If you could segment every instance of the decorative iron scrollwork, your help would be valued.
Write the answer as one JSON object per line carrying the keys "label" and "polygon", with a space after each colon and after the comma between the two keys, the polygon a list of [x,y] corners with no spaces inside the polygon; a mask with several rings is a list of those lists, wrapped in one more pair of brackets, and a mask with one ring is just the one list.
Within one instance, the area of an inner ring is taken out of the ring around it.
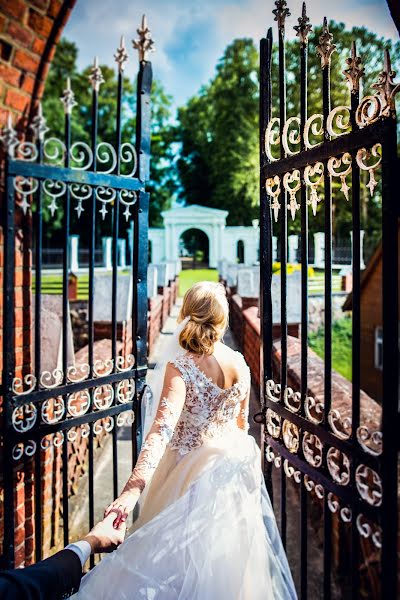
{"label": "decorative iron scrollwork", "polygon": [[129,402],[133,399],[135,392],[135,379],[129,379],[127,380],[123,380],[118,383],[116,393],[117,400],[121,403],[125,403]]}
{"label": "decorative iron scrollwork", "polygon": [[287,0],[276,0],[275,3],[276,8],[272,11],[275,16],[275,20],[278,24],[278,28],[281,32],[284,29],[286,17],[290,16],[290,12],[287,6]]}
{"label": "decorative iron scrollwork", "polygon": [[364,127],[373,123],[383,117],[395,117],[396,113],[395,108],[395,96],[400,90],[400,83],[394,83],[396,72],[392,70],[390,55],[389,51],[385,48],[384,53],[384,64],[383,69],[380,73],[377,82],[371,86],[376,90],[375,95],[369,95],[363,98],[357,109],[356,116],[356,122],[360,127]]}
{"label": "decorative iron scrollwork", "polygon": [[141,26],[137,30],[139,38],[132,41],[133,47],[134,49],[138,50],[139,56],[139,62],[146,61],[148,60],[148,54],[155,51],[154,42],[151,37],[151,32],[147,25],[147,18],[143,14]]}
{"label": "decorative iron scrollwork", "polygon": [[331,58],[332,54],[336,51],[336,46],[333,42],[333,35],[329,31],[328,23],[326,17],[325,17],[323,21],[322,33],[319,39],[319,43],[316,48],[317,50],[317,54],[319,54],[321,59],[321,66],[323,69],[329,67],[331,62]]}
{"label": "decorative iron scrollwork", "polygon": [[275,454],[271,446],[267,445],[265,449],[265,456],[267,461],[274,464],[276,468],[280,468],[282,463],[282,461],[281,456]]}
{"label": "decorative iron scrollwork", "polygon": [[358,442],[361,446],[365,452],[374,456],[379,456],[382,452],[382,444],[383,436],[381,431],[377,430],[371,431],[366,425],[362,425],[357,428],[356,434]]}
{"label": "decorative iron scrollwork", "polygon": [[285,419],[283,422],[282,431],[282,435],[283,441],[287,449],[292,453],[297,453],[299,448],[300,439],[300,435],[298,427],[293,423]]}
{"label": "decorative iron scrollwork", "polygon": [[61,396],[57,396],[57,397],[45,400],[42,404],[41,411],[41,415],[42,421],[48,424],[53,424],[61,421],[64,416],[65,410],[65,404],[64,400]]}
{"label": "decorative iron scrollwork", "polygon": [[382,546],[382,531],[380,527],[373,525],[366,519],[364,515],[360,514],[357,516],[356,523],[357,529],[359,533],[363,538],[367,538],[371,537],[373,543],[379,550]]}
{"label": "decorative iron scrollwork", "polygon": [[271,378],[271,380],[267,380],[265,386],[266,395],[268,399],[274,402],[280,402],[281,386],[279,383],[275,383]]}
{"label": "decorative iron scrollwork", "polygon": [[382,482],[378,473],[366,465],[360,464],[357,468],[355,474],[356,485],[361,498],[373,506],[380,506],[382,502]]}
{"label": "decorative iron scrollwork", "polygon": [[301,208],[297,201],[296,196],[297,192],[299,191],[301,186],[300,175],[300,171],[296,169],[292,172],[286,173],[283,177],[283,184],[284,188],[289,194],[289,202],[286,208],[290,211],[293,221],[296,216],[296,212]]}
{"label": "decorative iron scrollwork", "polygon": [[83,390],[81,391],[75,392],[69,395],[67,402],[67,410],[68,414],[72,417],[76,417],[84,415],[89,409],[91,401],[90,395],[88,390]]}
{"label": "decorative iron scrollwork", "polygon": [[303,2],[302,9],[302,15],[298,19],[298,25],[294,26],[294,30],[296,31],[296,35],[300,38],[300,43],[304,46],[308,44],[308,37],[310,32],[312,31],[312,27],[309,21],[310,20],[306,13],[306,4],[307,3]]}
{"label": "decorative iron scrollwork", "polygon": [[327,453],[326,459],[329,472],[333,480],[340,485],[344,486],[349,484],[350,478],[350,462],[347,456],[336,448],[330,447]]}
{"label": "decorative iron scrollwork", "polygon": [[37,416],[37,408],[33,403],[29,403],[15,408],[12,413],[12,424],[15,431],[22,433],[28,431],[33,428],[36,422]]}
{"label": "decorative iron scrollwork", "polygon": [[[313,165],[307,165],[304,170],[304,179],[306,184],[310,190],[309,198],[307,200],[307,204],[311,206],[312,208],[313,215],[316,216],[317,208],[318,204],[321,200],[318,195],[318,186],[322,185],[324,174],[324,166],[322,162],[318,162]],[[317,179],[310,179],[316,177],[314,176],[318,176]]]}
{"label": "decorative iron scrollwork", "polygon": [[300,483],[301,481],[301,472],[297,470],[291,465],[290,464],[286,458],[283,463],[284,471],[287,477],[290,478],[294,477],[293,478],[296,483]]}
{"label": "decorative iron scrollwork", "polygon": [[[13,393],[19,396],[26,395],[33,391],[36,385],[37,379],[33,374],[28,374],[23,377],[23,379],[19,377],[15,377],[12,382],[12,389]],[[23,387],[26,385],[28,387]]]}
{"label": "decorative iron scrollwork", "polygon": [[287,408],[291,411],[296,413],[300,410],[301,406],[301,392],[295,391],[290,387],[286,387],[284,391],[284,403]]}
{"label": "decorative iron scrollwork", "polygon": [[270,205],[274,213],[275,222],[277,222],[281,205],[278,199],[281,192],[281,185],[279,176],[275,176],[272,178],[268,178],[265,185],[268,195],[272,196],[272,200]]}
{"label": "decorative iron scrollwork", "polygon": [[95,407],[100,410],[108,408],[112,405],[114,398],[114,390],[112,385],[108,384],[103,385],[95,388],[93,394],[93,402]]}
{"label": "decorative iron scrollwork", "polygon": [[315,434],[308,432],[304,432],[302,443],[302,447],[304,456],[308,463],[315,467],[320,467],[322,464],[322,443],[320,439]]}
{"label": "decorative iron scrollwork", "polygon": [[[381,154],[381,144],[377,143],[370,149],[363,148],[359,149],[357,153],[356,158],[357,163],[361,170],[368,171],[369,173],[369,181],[367,185],[370,191],[370,195],[372,196],[377,185],[377,182],[375,178],[375,171],[381,163],[382,159]],[[372,164],[367,164],[366,161],[370,160],[372,157],[378,159]]]}
{"label": "decorative iron scrollwork", "polygon": [[324,406],[323,402],[317,400],[311,396],[307,396],[304,403],[304,407],[307,418],[312,422],[316,424],[320,424],[323,420],[324,416]]}
{"label": "decorative iron scrollwork", "polygon": [[352,41],[351,50],[351,56],[345,60],[348,67],[342,72],[345,76],[345,80],[347,81],[349,88],[352,93],[358,92],[360,87],[360,82],[365,73],[365,70],[363,66],[361,57],[357,56],[356,50],[356,46],[355,41]]}
{"label": "decorative iron scrollwork", "polygon": [[[304,129],[304,143],[306,149],[310,149],[319,145],[323,140],[324,129],[323,126],[323,114],[315,113],[307,119]],[[322,137],[321,142],[312,143],[310,140],[310,133],[315,137]]]}
{"label": "decorative iron scrollwork", "polygon": [[328,416],[328,421],[335,435],[341,439],[348,439],[351,435],[352,426],[352,422],[350,417],[342,417],[337,409],[330,409]]}
{"label": "decorative iron scrollwork", "polygon": [[[340,177],[341,183],[341,189],[347,201],[349,200],[349,192],[350,188],[347,184],[346,177],[351,172],[352,168],[352,158],[349,153],[345,153],[339,157],[331,157],[328,161],[327,166],[329,174],[334,177]],[[342,164],[348,166],[343,170],[338,172]]]}
{"label": "decorative iron scrollwork", "polygon": [[268,433],[275,439],[279,438],[281,430],[281,418],[276,412],[269,408],[268,407],[266,414],[266,425]]}

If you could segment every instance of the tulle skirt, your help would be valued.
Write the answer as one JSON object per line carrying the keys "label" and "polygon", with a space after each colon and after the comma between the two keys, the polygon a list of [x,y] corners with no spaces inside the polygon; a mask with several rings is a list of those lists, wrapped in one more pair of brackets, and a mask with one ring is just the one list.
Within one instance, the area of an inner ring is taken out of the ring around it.
{"label": "tulle skirt", "polygon": [[261,471],[260,451],[253,438],[241,431],[212,441],[182,456],[175,450],[167,449],[141,501],[139,517],[125,541],[117,550],[107,556],[82,579],[80,590],[73,598],[77,600],[137,600],[291,600],[297,597]]}

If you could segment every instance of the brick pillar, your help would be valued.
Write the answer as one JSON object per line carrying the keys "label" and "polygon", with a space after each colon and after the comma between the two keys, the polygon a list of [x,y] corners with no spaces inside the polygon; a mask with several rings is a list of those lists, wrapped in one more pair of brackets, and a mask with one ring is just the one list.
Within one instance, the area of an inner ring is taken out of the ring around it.
{"label": "brick pillar", "polygon": [[[6,124],[10,114],[14,125],[18,128],[22,137],[36,110],[43,93],[47,73],[59,39],[76,0],[0,0],[0,127]],[[15,357],[16,367],[15,376],[19,377],[32,372],[31,290],[32,276],[30,219],[25,217],[23,227],[17,221],[17,231],[15,243]],[[35,512],[34,497],[34,472],[32,459],[15,465],[15,542],[17,567],[30,564],[34,557],[34,516]],[[50,518],[53,524],[53,531],[43,540],[49,548],[56,540],[55,532],[58,528],[60,491],[60,450],[56,449],[57,460],[48,467],[46,456],[42,464],[44,476],[42,480],[43,502],[52,497],[52,511]],[[3,233],[0,228],[0,324],[3,318]],[[3,367],[2,344],[2,326],[0,326],[0,373]],[[0,540],[3,539],[3,515],[0,509]],[[0,180],[0,207],[3,201],[4,185]],[[45,472],[49,468],[56,473],[51,481]],[[4,173],[4,163],[0,156],[0,173]],[[48,514],[44,512],[43,519],[46,523]],[[0,495],[2,485],[0,479]]]}

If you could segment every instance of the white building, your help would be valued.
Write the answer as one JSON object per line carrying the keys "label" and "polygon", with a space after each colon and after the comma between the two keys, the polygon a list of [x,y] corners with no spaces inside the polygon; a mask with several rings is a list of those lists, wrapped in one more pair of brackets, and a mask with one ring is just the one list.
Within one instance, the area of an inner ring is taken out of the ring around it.
{"label": "white building", "polygon": [[150,253],[149,262],[156,263],[178,259],[180,254],[180,246],[181,236],[190,229],[196,229],[201,231],[207,236],[209,245],[209,266],[216,269],[218,260],[226,259],[230,263],[237,263],[239,257],[244,264],[251,265],[258,261],[259,245],[259,230],[258,226],[251,227],[247,226],[226,226],[226,219],[228,215],[228,211],[197,205],[191,205],[182,207],[175,207],[162,213],[164,228],[149,228]]}

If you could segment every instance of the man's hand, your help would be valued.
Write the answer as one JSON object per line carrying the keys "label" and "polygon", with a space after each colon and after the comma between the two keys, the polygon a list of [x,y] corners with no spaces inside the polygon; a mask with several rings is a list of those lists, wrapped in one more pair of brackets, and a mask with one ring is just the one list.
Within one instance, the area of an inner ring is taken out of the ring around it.
{"label": "man's hand", "polygon": [[118,527],[113,528],[113,523],[115,519],[115,515],[111,514],[98,523],[97,523],[84,539],[89,542],[93,553],[107,552],[111,552],[117,548],[124,540],[126,529],[126,524],[122,521],[118,523]]}

